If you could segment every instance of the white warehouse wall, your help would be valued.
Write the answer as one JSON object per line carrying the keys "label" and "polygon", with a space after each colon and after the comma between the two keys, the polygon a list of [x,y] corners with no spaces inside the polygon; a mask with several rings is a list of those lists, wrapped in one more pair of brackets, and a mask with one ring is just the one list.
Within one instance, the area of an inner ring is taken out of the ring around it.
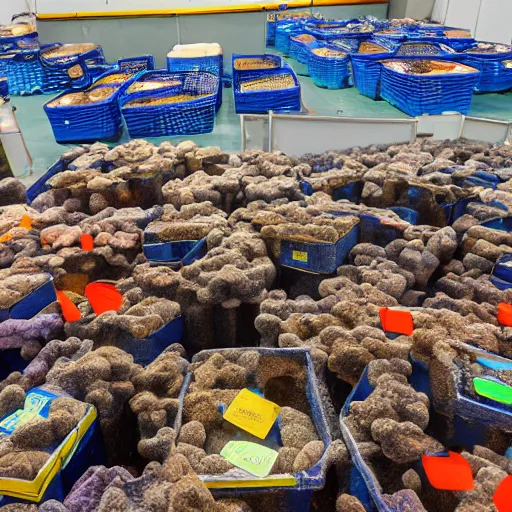
{"label": "white warehouse wall", "polygon": [[19,13],[27,11],[27,4],[26,0],[0,0],[0,24],[6,24],[10,23],[12,16]]}
{"label": "white warehouse wall", "polygon": [[478,40],[506,43],[512,43],[512,0],[436,0],[433,13],[433,20],[442,23],[452,26],[469,29]]}

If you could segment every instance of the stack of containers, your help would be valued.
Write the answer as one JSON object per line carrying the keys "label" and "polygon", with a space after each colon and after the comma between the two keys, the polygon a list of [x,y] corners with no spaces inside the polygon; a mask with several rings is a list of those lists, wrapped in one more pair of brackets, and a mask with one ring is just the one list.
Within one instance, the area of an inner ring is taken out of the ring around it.
{"label": "stack of containers", "polygon": [[93,86],[79,92],[65,92],[44,105],[44,109],[52,126],[56,141],[60,143],[83,142],[103,140],[114,141],[120,138],[122,131],[122,120],[118,99],[123,85],[130,84],[135,78],[136,73],[142,69],[154,69],[154,60],[152,55],[138,58],[126,59],[120,61],[96,81]]}
{"label": "stack of containers", "polygon": [[8,82],[6,77],[0,77],[0,103],[7,103],[9,100],[9,93]]}
{"label": "stack of containers", "polygon": [[476,87],[476,92],[480,93],[497,92],[504,92],[512,89],[512,45],[482,42],[478,42],[472,47],[457,55],[457,61],[477,69],[482,73]]}
{"label": "stack of containers", "polygon": [[288,20],[277,21],[276,25],[275,36],[275,47],[286,56],[289,55],[290,49],[290,36],[299,35],[304,32],[304,21],[300,19],[296,20]]}
{"label": "stack of containers", "polygon": [[281,58],[274,55],[241,55],[233,54],[233,77],[235,104],[236,113],[267,113],[271,110],[276,111],[297,112],[301,110],[300,84],[292,68]]}
{"label": "stack of containers", "polygon": [[298,63],[295,67],[297,74],[307,76],[309,75],[309,71],[308,66],[310,51],[323,45],[323,41],[322,43],[317,42],[316,38],[310,34],[302,33],[302,34],[291,36],[289,50],[290,57],[294,58]]}
{"label": "stack of containers", "polygon": [[[398,44],[383,37],[375,37],[370,40],[361,42],[354,51],[350,53],[355,85],[360,93],[375,100],[380,99],[380,87],[381,65],[380,60],[392,57]],[[341,44],[343,40],[338,40]]]}
{"label": "stack of containers", "polygon": [[308,71],[315,86],[331,89],[341,89],[349,87],[353,85],[351,76],[350,63],[350,58],[348,53],[336,48],[327,46],[323,47],[311,48],[309,52],[308,67]]}
{"label": "stack of containers", "polygon": [[475,40],[469,31],[452,27],[429,25],[420,25],[417,26],[413,25],[407,29],[407,40],[415,41],[418,40],[426,42],[436,42],[443,43],[448,45],[457,51],[463,51],[475,45]]}
{"label": "stack of containers", "polygon": [[0,52],[5,52],[19,50],[24,48],[35,47],[39,47],[38,34],[34,25],[29,23],[18,23],[13,25],[0,26]]}
{"label": "stack of containers", "polygon": [[454,111],[466,115],[470,109],[474,88],[478,81],[480,74],[478,70],[465,65],[452,62],[436,60],[387,60],[382,65],[381,88],[380,93],[382,98],[401,110],[411,116],[420,116],[424,114],[441,114],[448,111]]}
{"label": "stack of containers", "polygon": [[215,118],[216,107],[218,99],[219,77],[212,73],[204,71],[186,71],[173,73],[163,70],[141,72],[133,83],[124,86],[120,100],[121,110],[131,138],[202,134],[213,131]]}
{"label": "stack of containers", "polygon": [[167,69],[172,72],[193,71],[201,71],[211,73],[217,76],[219,84],[216,108],[217,112],[222,104],[222,80],[224,64],[223,63],[223,51],[219,44],[215,43],[195,43],[197,44],[175,45],[172,51],[167,54]]}
{"label": "stack of containers", "polygon": [[444,44],[436,42],[410,41],[399,43],[380,37],[376,37],[360,43],[357,49],[351,51],[351,57],[355,83],[361,93],[374,99],[380,99],[380,84],[383,60],[391,58],[399,58],[403,60],[415,60],[429,58],[434,58],[438,60],[455,60],[456,52],[450,47]]}
{"label": "stack of containers", "polygon": [[88,86],[92,83],[94,77],[108,69],[101,47],[91,43],[61,45],[60,43],[53,44],[13,51],[1,55],[0,71],[8,78],[11,94],[20,95],[39,93],[53,93],[72,88],[80,88]]}

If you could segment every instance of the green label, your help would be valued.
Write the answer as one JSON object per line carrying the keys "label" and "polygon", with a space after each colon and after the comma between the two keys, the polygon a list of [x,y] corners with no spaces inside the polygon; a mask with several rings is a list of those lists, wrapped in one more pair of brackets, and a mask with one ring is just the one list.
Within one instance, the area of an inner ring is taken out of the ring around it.
{"label": "green label", "polygon": [[503,404],[512,405],[512,387],[506,385],[496,381],[479,378],[474,378],[473,382],[475,390],[478,394]]}
{"label": "green label", "polygon": [[253,475],[260,477],[266,477],[270,472],[278,456],[278,452],[258,444],[244,441],[230,441],[225,445],[220,454],[223,457],[235,466],[245,470]]}

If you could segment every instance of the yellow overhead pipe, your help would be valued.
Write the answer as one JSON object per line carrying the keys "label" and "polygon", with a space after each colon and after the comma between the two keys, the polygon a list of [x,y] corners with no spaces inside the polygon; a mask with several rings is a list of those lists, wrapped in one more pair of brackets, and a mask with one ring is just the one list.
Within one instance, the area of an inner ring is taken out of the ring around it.
{"label": "yellow overhead pipe", "polygon": [[388,3],[389,0],[290,0],[292,1],[269,4],[245,4],[225,6],[210,6],[190,8],[144,10],[85,12],[53,13],[38,13],[37,18],[41,20],[66,20],[71,19],[125,17],[170,16],[176,16],[206,14],[236,13],[245,12],[270,11],[278,10],[280,6],[284,4],[289,8],[301,8],[321,6],[348,5],[371,4],[381,4]]}

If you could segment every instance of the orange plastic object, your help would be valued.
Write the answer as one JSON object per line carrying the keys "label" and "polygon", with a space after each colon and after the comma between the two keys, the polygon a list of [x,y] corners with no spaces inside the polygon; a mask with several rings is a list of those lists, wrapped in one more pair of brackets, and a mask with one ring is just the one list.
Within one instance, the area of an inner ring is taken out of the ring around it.
{"label": "orange plastic object", "polygon": [[82,234],[80,239],[81,245],[83,251],[86,252],[92,251],[94,248],[94,240],[91,234]]}
{"label": "orange plastic object", "polygon": [[507,476],[498,486],[493,497],[493,501],[495,506],[498,510],[498,512],[512,512],[512,476]]}
{"label": "orange plastic object", "polygon": [[498,304],[498,308],[497,319],[500,324],[506,326],[512,326],[512,305],[504,302]]}
{"label": "orange plastic object", "polygon": [[81,319],[81,313],[77,307],[66,294],[62,291],[57,290],[57,299],[61,307],[63,316],[66,322],[73,322],[77,321]]}
{"label": "orange plastic object", "polygon": [[9,232],[6,233],[0,237],[0,243],[4,243],[7,242],[13,238],[13,234]]}
{"label": "orange plastic object", "polygon": [[422,455],[423,468],[430,483],[434,488],[440,490],[463,491],[472,490],[474,487],[474,482],[470,465],[466,459],[461,455],[455,452],[449,451],[447,456],[436,456]]}
{"label": "orange plastic object", "polygon": [[410,311],[394,310],[384,307],[379,309],[380,317],[382,328],[386,331],[395,333],[404,334],[409,336],[413,334],[414,328],[413,319]]}
{"label": "orange plastic object", "polygon": [[23,215],[19,224],[20,229],[21,228],[24,228],[28,230],[32,229],[32,222],[31,218],[27,215]]}
{"label": "orange plastic object", "polygon": [[107,283],[96,282],[88,284],[85,288],[85,294],[89,301],[96,315],[99,315],[107,311],[118,311],[122,303],[122,296],[115,286]]}

